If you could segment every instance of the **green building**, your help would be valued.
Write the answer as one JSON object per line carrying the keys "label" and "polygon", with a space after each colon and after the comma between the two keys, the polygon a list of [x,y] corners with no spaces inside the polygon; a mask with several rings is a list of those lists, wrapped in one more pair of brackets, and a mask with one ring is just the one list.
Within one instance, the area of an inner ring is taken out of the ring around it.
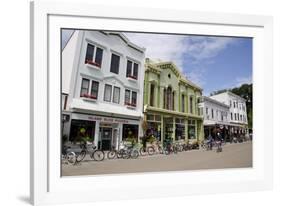
{"label": "green building", "polygon": [[145,70],[144,91],[144,119],[147,124],[148,131],[153,133],[158,140],[162,142],[167,138],[171,138],[175,141],[201,141],[203,138],[203,116],[202,112],[199,108],[199,105],[202,94],[202,89],[185,78],[179,71],[175,64],[171,62],[164,62],[156,63],[146,58]]}

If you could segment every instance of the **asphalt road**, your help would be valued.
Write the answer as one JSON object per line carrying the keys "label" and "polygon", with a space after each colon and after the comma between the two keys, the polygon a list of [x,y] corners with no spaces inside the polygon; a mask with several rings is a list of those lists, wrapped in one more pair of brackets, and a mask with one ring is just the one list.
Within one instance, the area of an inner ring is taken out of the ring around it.
{"label": "asphalt road", "polygon": [[104,161],[100,162],[89,160],[84,161],[74,166],[65,164],[62,165],[62,176],[94,175],[108,174],[125,173],[151,172],[170,171],[191,170],[212,169],[235,168],[241,168],[252,167],[252,142],[246,142],[244,143],[230,144],[223,146],[223,152],[218,153],[214,151],[216,150],[210,151],[198,150],[182,152],[177,154],[165,155],[159,155],[140,157],[137,159],[117,159],[111,160],[105,159]]}

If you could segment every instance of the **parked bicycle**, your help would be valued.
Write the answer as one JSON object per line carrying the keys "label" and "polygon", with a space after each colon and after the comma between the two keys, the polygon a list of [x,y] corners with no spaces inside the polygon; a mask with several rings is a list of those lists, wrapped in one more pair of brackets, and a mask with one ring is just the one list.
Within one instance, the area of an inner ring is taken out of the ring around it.
{"label": "parked bicycle", "polygon": [[143,156],[147,155],[148,153],[148,155],[159,154],[163,154],[164,152],[163,153],[163,148],[160,141],[156,141],[155,143],[150,146],[146,147],[147,148],[141,147],[140,150],[140,154]]}
{"label": "parked bicycle", "polygon": [[76,154],[72,151],[68,151],[72,148],[68,146],[66,146],[64,145],[62,149],[62,163],[68,164],[69,163],[73,165],[76,163]]}
{"label": "parked bicycle", "polygon": [[91,152],[88,150],[87,143],[83,143],[79,145],[82,150],[77,154],[77,160],[75,161],[79,162],[83,161],[87,153],[90,154],[91,159],[94,159],[96,161],[100,161],[104,160],[105,155],[103,151],[102,150],[98,150],[96,146],[92,146],[93,151]]}

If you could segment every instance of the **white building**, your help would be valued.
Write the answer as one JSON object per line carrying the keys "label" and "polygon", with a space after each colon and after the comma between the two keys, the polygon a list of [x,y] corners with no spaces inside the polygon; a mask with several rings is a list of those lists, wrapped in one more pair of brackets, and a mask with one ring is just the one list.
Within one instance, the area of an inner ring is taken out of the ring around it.
{"label": "white building", "polygon": [[112,147],[118,147],[120,140],[130,137],[139,138],[142,134],[141,124],[143,116],[143,97],[144,65],[145,49],[138,46],[129,41],[124,34],[115,32],[109,32],[77,30],[73,34],[63,50],[62,51],[62,94],[63,134],[71,141],[78,140],[81,135],[81,127],[86,130],[86,135],[92,139],[99,148],[106,150]]}
{"label": "white building", "polygon": [[243,98],[231,92],[227,91],[225,92],[211,96],[209,97],[211,98],[225,104],[229,106],[229,116],[230,114],[229,121],[231,126],[230,129],[230,133],[234,135],[235,136],[243,135],[247,135],[248,133],[248,123],[246,105],[246,100]]}
{"label": "white building", "polygon": [[216,129],[220,129],[222,133],[223,137],[229,136],[228,135],[228,129],[230,121],[229,108],[229,106],[223,103],[209,97],[203,96],[199,105],[199,107],[204,117],[204,135],[206,139],[210,134],[214,133],[215,128]]}

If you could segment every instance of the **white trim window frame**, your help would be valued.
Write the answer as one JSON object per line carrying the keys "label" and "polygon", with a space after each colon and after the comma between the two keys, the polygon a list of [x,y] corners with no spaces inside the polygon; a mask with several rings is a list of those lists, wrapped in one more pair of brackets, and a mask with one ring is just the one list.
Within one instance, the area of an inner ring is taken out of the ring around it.
{"label": "white trim window frame", "polygon": [[[87,45],[86,46],[86,50],[84,63],[88,65],[90,65],[96,68],[101,69],[102,65],[104,50],[105,49],[100,46],[91,42],[86,41]],[[99,50],[100,53],[98,54],[101,56],[97,56]]]}
{"label": "white trim window frame", "polygon": [[[79,97],[85,99],[97,100],[98,98],[99,90],[99,86],[100,82],[90,78],[82,77],[81,76],[81,81],[80,92]],[[83,80],[88,81],[88,85],[87,88],[85,88],[83,86]],[[94,84],[98,86],[96,88],[93,88],[93,87]],[[88,91],[86,92],[82,92],[82,90],[86,90],[85,89]],[[93,89],[94,89],[94,92],[96,92],[96,95],[93,94]]]}
{"label": "white trim window frame", "polygon": [[[136,80],[137,82],[139,74],[140,63],[130,58],[125,59],[127,60],[126,65],[126,78],[134,80]],[[131,64],[130,67],[128,67],[129,63]],[[130,72],[127,71],[130,70]]]}
{"label": "white trim window frame", "polygon": [[[129,89],[126,88],[125,90],[124,103],[125,106],[128,106],[136,108],[137,106],[138,93],[136,91]],[[134,99],[133,95],[134,97],[135,95],[135,101],[133,101]],[[129,96],[128,94],[129,91]]]}

